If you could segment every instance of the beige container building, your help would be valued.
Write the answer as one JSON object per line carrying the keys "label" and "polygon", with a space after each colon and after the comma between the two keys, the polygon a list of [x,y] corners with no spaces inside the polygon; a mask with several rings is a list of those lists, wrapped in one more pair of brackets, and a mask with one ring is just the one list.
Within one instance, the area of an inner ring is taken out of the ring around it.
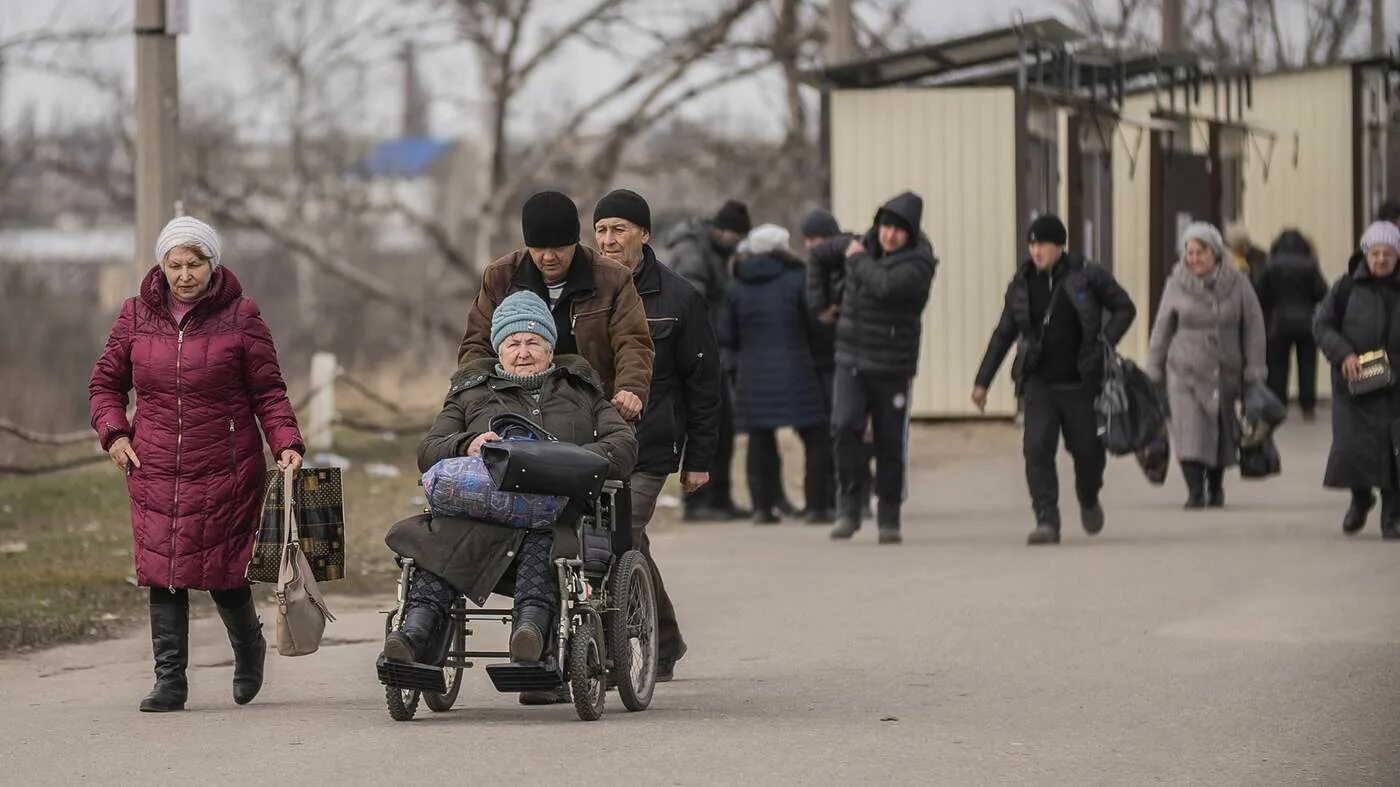
{"label": "beige container building", "polygon": [[[1312,239],[1329,281],[1342,273],[1360,230],[1390,192],[1400,196],[1400,127],[1391,120],[1399,109],[1400,63],[1379,59],[1264,75],[1207,71],[1190,59],[1093,50],[1077,32],[1054,20],[1044,20],[828,69],[816,76],[824,87],[832,210],[845,228],[865,230],[882,200],[910,188],[925,198],[923,225],[940,260],[924,324],[924,338],[912,405],[915,418],[976,417],[969,396],[976,370],[1001,310],[1005,285],[1024,254],[1025,227],[1039,213],[1054,212],[1067,221],[1071,247],[1111,269],[1139,306],[1139,317],[1120,348],[1127,356],[1142,359],[1161,287],[1175,260],[1178,234],[1188,221],[1242,222],[1263,248],[1284,228],[1297,227]],[[1005,417],[1015,413],[1008,357],[994,385],[986,414]]]}

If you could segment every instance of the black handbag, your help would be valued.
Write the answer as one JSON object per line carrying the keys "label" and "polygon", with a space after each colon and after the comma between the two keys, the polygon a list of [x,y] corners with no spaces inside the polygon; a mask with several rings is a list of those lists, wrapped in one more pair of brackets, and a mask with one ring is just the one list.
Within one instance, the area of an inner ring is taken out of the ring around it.
{"label": "black handbag", "polygon": [[1386,389],[1395,384],[1395,374],[1384,349],[1361,354],[1358,359],[1360,363],[1360,373],[1356,380],[1348,381],[1348,391],[1351,396],[1360,396]]}
{"label": "black handbag", "polygon": [[596,499],[601,492],[609,469],[609,459],[575,444],[549,440],[516,439],[485,443],[481,449],[481,457],[498,490],[506,492],[542,494],[571,497],[574,501]]}
{"label": "black handbag", "polygon": [[507,413],[492,418],[489,422],[489,430],[496,433],[503,440],[539,440],[557,442],[557,438],[540,425],[522,415]]}

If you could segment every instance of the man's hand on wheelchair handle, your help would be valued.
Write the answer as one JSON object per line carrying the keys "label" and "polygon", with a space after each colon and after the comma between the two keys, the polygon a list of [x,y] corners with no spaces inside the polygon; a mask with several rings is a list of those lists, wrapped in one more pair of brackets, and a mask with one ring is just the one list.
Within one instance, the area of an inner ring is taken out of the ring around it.
{"label": "man's hand on wheelchair handle", "polygon": [[642,409],[642,402],[636,394],[625,390],[618,390],[612,400],[612,404],[627,421],[635,420],[640,416]]}
{"label": "man's hand on wheelchair handle", "polygon": [[471,441],[467,452],[467,456],[480,456],[482,445],[487,442],[498,441],[501,439],[499,435],[492,431],[488,431],[479,435]]}
{"label": "man's hand on wheelchair handle", "polygon": [[683,471],[681,475],[681,483],[683,490],[687,493],[693,492],[705,486],[710,481],[710,474],[707,472],[693,471]]}

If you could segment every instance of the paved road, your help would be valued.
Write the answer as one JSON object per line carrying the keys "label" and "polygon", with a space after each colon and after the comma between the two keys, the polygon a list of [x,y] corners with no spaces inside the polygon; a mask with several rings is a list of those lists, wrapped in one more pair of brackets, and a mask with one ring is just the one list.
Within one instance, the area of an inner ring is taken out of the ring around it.
{"label": "paved road", "polygon": [[0,661],[0,783],[301,783],[594,781],[649,784],[1026,783],[1400,784],[1400,544],[1381,543],[1374,524],[1355,540],[1341,537],[1338,522],[1346,498],[1318,486],[1328,433],[1322,425],[1290,424],[1283,434],[1284,477],[1265,483],[1229,482],[1227,510],[1186,516],[1175,470],[1164,489],[1148,487],[1129,460],[1110,463],[1107,530],[1092,541],[1073,528],[1059,547],[1031,549],[1022,544],[1029,525],[1015,430],[1005,426],[946,426],[919,430],[905,546],[877,547],[868,531],[849,544],[831,544],[821,528],[685,525],[658,536],[656,549],[681,608],[692,647],[674,682],[660,687],[651,711],[629,715],[614,697],[602,722],[576,722],[571,707],[523,708],[490,691],[484,674],[469,674],[458,710],[405,724],[388,720],[373,669],[382,623],[370,601],[339,600],[329,648],[301,660],[270,657],[268,684],[254,705],[236,708],[228,697],[229,655],[215,619],[196,620],[190,708],[184,714],[140,715],[134,705],[149,686],[149,643],[138,637]]}

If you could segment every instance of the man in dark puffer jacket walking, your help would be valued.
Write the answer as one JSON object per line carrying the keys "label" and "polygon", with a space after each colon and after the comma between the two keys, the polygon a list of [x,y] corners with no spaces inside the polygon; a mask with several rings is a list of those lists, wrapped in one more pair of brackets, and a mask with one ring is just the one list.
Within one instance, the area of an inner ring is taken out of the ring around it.
{"label": "man in dark puffer jacket walking", "polygon": [[1073,459],[1083,527],[1091,536],[1103,530],[1104,514],[1098,500],[1106,462],[1105,449],[1098,436],[1094,400],[1102,386],[1105,372],[1104,343],[1116,346],[1131,325],[1137,311],[1129,296],[1107,270],[1065,250],[1068,232],[1059,218],[1045,213],[1031,224],[1028,240],[1030,258],[1021,265],[1007,289],[1004,308],[977,374],[971,401],[980,410],[985,408],[988,388],[1012,344],[1019,346],[1012,379],[1026,406],[1023,442],[1027,479],[1037,525],[1027,541],[1031,544],[1052,544],[1060,541],[1056,455],[1061,432]]}
{"label": "man in dark puffer jacket walking", "polygon": [[900,544],[900,510],[905,494],[910,387],[917,368],[923,311],[928,300],[937,263],[930,240],[919,231],[923,207],[922,198],[910,191],[893,198],[878,210],[872,227],[863,240],[852,240],[845,251],[846,275],[836,338],[836,368],[832,422],[837,457],[838,519],[830,537],[848,540],[861,526],[861,505],[857,483],[862,437],[867,419],[872,423],[876,446],[877,523],[880,544]]}

